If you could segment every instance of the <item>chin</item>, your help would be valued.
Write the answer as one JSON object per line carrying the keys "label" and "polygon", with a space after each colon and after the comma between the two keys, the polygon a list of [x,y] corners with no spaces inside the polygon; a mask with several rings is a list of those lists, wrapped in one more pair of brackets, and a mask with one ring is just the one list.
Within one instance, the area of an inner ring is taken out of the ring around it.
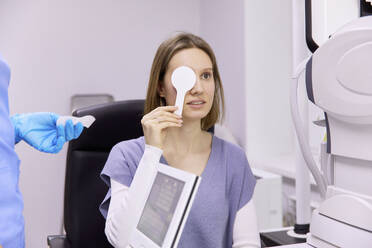
{"label": "chin", "polygon": [[183,114],[182,113],[184,119],[193,120],[200,120],[207,116],[208,114],[208,112],[204,111],[184,111]]}

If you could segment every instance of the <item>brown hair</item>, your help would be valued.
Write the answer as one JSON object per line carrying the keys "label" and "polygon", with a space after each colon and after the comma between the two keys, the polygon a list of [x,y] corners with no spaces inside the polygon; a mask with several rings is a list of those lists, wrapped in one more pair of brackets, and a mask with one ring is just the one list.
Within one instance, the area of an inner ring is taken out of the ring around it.
{"label": "brown hair", "polygon": [[201,121],[201,126],[202,130],[207,130],[215,124],[218,120],[223,120],[224,114],[224,98],[223,89],[219,73],[215,56],[209,44],[199,37],[189,33],[182,32],[164,41],[159,47],[154,58],[151,70],[148,88],[145,103],[144,114],[148,113],[160,106],[165,105],[165,99],[159,96],[158,89],[159,85],[163,80],[168,65],[172,57],[178,52],[184,49],[193,48],[197,48],[203,50],[208,55],[211,60],[213,68],[213,75],[215,82],[215,89],[213,103],[210,112]]}

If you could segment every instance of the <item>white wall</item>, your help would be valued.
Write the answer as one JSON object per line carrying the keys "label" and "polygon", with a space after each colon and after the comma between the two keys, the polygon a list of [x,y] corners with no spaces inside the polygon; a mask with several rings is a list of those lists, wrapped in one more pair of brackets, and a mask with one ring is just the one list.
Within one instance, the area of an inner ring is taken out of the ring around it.
{"label": "white wall", "polygon": [[280,154],[289,152],[292,147],[293,135],[291,128],[291,123],[289,103],[289,86],[291,75],[291,58],[292,54],[291,25],[291,0],[283,0],[279,1],[273,0],[264,1],[258,0],[246,0],[244,8],[245,12],[245,75],[246,93],[245,91],[246,105],[246,150],[251,160],[259,159],[276,156]]}
{"label": "white wall", "polygon": [[360,16],[360,0],[327,0],[326,3],[326,15],[325,13],[326,31],[327,36],[337,31],[340,27],[353,20]]}
{"label": "white wall", "polygon": [[[56,1],[46,0],[19,1],[4,0],[0,1],[0,51],[12,67],[12,76],[9,94],[12,113],[43,111],[51,111],[61,114],[69,114],[70,96],[80,93],[110,93],[118,100],[125,99],[144,98],[151,65],[157,46],[174,31],[189,31],[199,35],[200,29],[199,0],[178,1],[170,0],[149,1],[77,0]],[[23,144],[19,144],[16,149],[22,161],[21,168],[20,185],[25,204],[24,212],[26,224],[26,247],[45,247],[47,234],[58,234],[62,223],[63,199],[66,147],[57,155],[49,155],[38,152]]]}
{"label": "white wall", "polygon": [[245,98],[244,49],[245,44],[244,37],[244,0],[233,1],[229,0],[201,0],[200,14],[201,22],[200,28],[202,37],[206,39],[213,49],[216,55],[221,78],[225,93],[226,112],[224,125],[230,130],[240,145],[245,146],[245,128],[246,124]]}

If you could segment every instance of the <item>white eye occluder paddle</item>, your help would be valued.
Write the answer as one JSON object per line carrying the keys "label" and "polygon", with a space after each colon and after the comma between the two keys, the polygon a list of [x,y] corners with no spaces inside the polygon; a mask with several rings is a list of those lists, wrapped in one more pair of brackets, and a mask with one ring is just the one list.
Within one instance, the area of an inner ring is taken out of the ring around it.
{"label": "white eye occluder paddle", "polygon": [[182,66],[175,69],[172,74],[171,79],[173,86],[176,88],[177,92],[175,107],[176,106],[179,108],[174,112],[177,114],[181,116],[182,116],[182,113],[185,95],[189,90],[193,88],[196,82],[196,76],[193,70],[189,67],[185,66]]}
{"label": "white eye occluder paddle", "polygon": [[60,116],[57,121],[57,125],[65,125],[66,121],[70,119],[71,119],[74,125],[79,122],[81,122],[84,127],[88,128],[92,125],[95,120],[95,117],[91,115],[87,115],[82,117],[66,116]]}

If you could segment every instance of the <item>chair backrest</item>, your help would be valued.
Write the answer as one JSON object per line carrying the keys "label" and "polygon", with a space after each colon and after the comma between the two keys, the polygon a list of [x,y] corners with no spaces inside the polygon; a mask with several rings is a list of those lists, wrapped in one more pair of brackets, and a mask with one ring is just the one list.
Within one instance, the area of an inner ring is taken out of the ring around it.
{"label": "chair backrest", "polygon": [[99,211],[99,206],[108,190],[107,187],[100,178],[100,173],[106,161],[111,148],[117,143],[121,141],[136,138],[143,135],[143,133],[140,121],[143,115],[144,104],[144,100],[128,100],[93,106],[76,110],[72,115],[77,116],[92,115],[97,119],[90,128],[84,130],[79,139],[71,141],[68,148],[66,167],[64,208],[64,222],[67,238],[73,248],[90,247],[90,248],[99,247],[99,248],[112,247],[108,242],[104,233],[105,220]]}

